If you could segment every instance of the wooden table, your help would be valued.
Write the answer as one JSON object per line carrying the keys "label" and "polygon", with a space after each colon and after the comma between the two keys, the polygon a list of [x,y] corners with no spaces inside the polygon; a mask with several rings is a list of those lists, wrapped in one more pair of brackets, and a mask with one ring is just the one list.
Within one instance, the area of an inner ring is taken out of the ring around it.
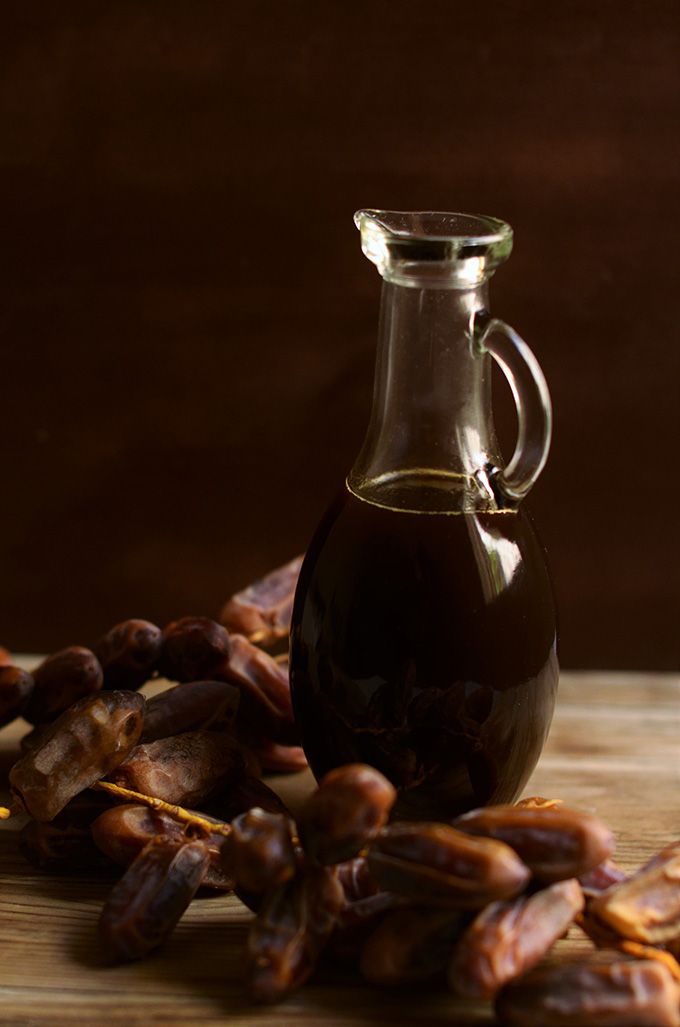
{"label": "wooden table", "polygon": [[[5,1027],[100,1025],[178,1025],[259,1024],[277,1027],[307,1023],[324,1027],[361,1024],[454,1025],[492,1024],[489,1008],[461,1006],[440,989],[394,992],[370,988],[345,971],[323,970],[312,983],[277,1007],[252,1007],[242,989],[241,956],[249,914],[233,896],[196,899],[164,949],[141,963],[107,968],[100,958],[95,931],[96,918],[112,882],[85,877],[51,877],[32,870],[17,852],[17,820],[0,824],[0,1023]],[[560,797],[570,804],[600,814],[614,830],[619,840],[617,859],[630,869],[680,833],[680,677],[668,675],[605,673],[563,673],[560,698],[549,743],[526,793]],[[19,723],[0,731],[0,780],[16,757]],[[309,775],[281,780],[281,790],[294,802],[312,786]],[[570,951],[586,945],[575,928],[561,946]]]}

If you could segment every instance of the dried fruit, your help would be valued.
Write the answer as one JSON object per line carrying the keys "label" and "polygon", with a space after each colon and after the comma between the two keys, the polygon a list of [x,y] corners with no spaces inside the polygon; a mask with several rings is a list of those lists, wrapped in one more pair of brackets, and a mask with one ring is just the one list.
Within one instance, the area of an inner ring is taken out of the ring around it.
{"label": "dried fruit", "polygon": [[267,896],[251,926],[247,947],[247,974],[250,991],[255,1000],[263,1002],[275,1002],[302,985],[312,973],[320,955],[336,923],[343,901],[342,889],[332,868],[310,868]]}
{"label": "dried fruit", "polygon": [[499,805],[475,810],[458,817],[454,824],[460,831],[501,841],[514,849],[536,877],[547,883],[583,875],[597,866],[613,854],[615,843],[611,832],[599,819],[589,814],[566,808],[537,808]]}
{"label": "dried fruit", "polygon": [[6,664],[0,664],[0,727],[9,723],[21,714],[33,690],[34,684],[32,675],[17,667]]}
{"label": "dried fruit", "polygon": [[222,891],[231,891],[234,885],[233,880],[225,871],[222,860],[222,845],[226,839],[220,834],[197,834],[196,828],[176,820],[164,812],[132,804],[113,807],[103,812],[92,822],[91,835],[94,843],[101,852],[118,864],[127,867],[133,862],[150,841],[157,837],[180,843],[197,837],[205,843],[209,858],[202,884],[207,887]]}
{"label": "dried fruit", "polygon": [[530,871],[510,847],[499,841],[471,836],[446,825],[435,823],[397,823],[384,829],[371,846],[368,858],[370,872],[383,888],[405,895],[423,904],[438,904],[465,909],[481,908],[489,902],[514,896],[523,890],[530,878]]}
{"label": "dried fruit", "polygon": [[341,862],[352,857],[375,836],[386,821],[396,797],[394,786],[378,771],[362,764],[351,764],[331,770],[322,780],[318,788],[307,801],[297,818],[299,836],[308,858],[323,865]]}
{"label": "dried fruit", "polygon": [[113,782],[129,789],[159,798],[170,803],[193,806],[200,803],[229,781],[237,781],[247,770],[247,757],[241,746],[229,734],[206,731],[192,731],[137,746],[125,761],[109,776]]}
{"label": "dried fruit", "polygon": [[114,691],[85,697],[64,712],[46,732],[39,745],[26,753],[10,770],[9,778],[13,793],[36,820],[51,821],[73,797],[109,773],[125,759],[136,744],[142,730],[145,699],[136,692]]}
{"label": "dried fruit", "polygon": [[477,999],[490,998],[506,983],[535,966],[563,934],[583,907],[583,896],[577,881],[574,879],[560,882],[527,896],[522,896],[511,901],[492,903],[484,909],[462,935],[452,955],[448,975],[449,987],[457,996]]}
{"label": "dried fruit", "polygon": [[236,687],[224,681],[196,681],[169,688],[147,701],[142,741],[146,743],[197,729],[224,729],[233,727],[239,705],[240,693]]}
{"label": "dried fruit", "polygon": [[100,938],[107,955],[115,961],[137,959],[147,954],[165,941],[186,909],[202,881],[209,861],[208,849],[203,841],[176,842],[163,838],[156,838],[149,843],[134,861],[112,891],[102,911],[99,923]]}
{"label": "dried fruit", "polygon": [[289,631],[295,591],[303,557],[299,556],[256,581],[230,598],[221,611],[220,620],[230,631],[242,634],[261,644],[268,645],[287,635]]}
{"label": "dried fruit", "polygon": [[35,725],[53,720],[80,699],[98,692],[102,688],[103,676],[101,667],[94,653],[84,647],[72,646],[50,655],[33,671],[34,687],[23,712],[26,719]]}
{"label": "dried fruit", "polygon": [[678,989],[668,970],[656,961],[618,961],[609,963],[579,962],[566,965],[538,968],[506,986],[499,995],[495,1008],[501,1023],[507,1027],[678,1027],[680,1020],[678,1013]]}
{"label": "dried fruit", "polygon": [[161,650],[162,636],[161,629],[149,621],[138,619],[129,619],[114,626],[94,645],[94,651],[102,667],[105,689],[122,689],[135,690],[153,677],[156,672]]}
{"label": "dried fruit", "polygon": [[224,660],[215,676],[233,683],[241,692],[241,710],[243,721],[254,732],[285,745],[296,745],[299,741],[297,728],[294,721],[287,668],[279,663],[271,656],[251,643],[244,636],[232,635],[229,657]]}
{"label": "dried fruit", "polygon": [[625,938],[635,941],[657,944],[668,943],[680,937],[680,843],[673,843],[665,848],[630,878],[611,888],[593,900],[590,906],[591,914]]}
{"label": "dried fruit", "polygon": [[213,679],[220,676],[218,671],[230,655],[231,649],[230,635],[223,626],[205,617],[189,617],[182,618],[167,625],[163,631],[162,643],[158,668],[161,675],[175,681],[184,682]]}
{"label": "dried fruit", "polygon": [[225,870],[233,878],[240,888],[256,894],[278,887],[291,879],[296,871],[297,863],[293,839],[293,822],[283,814],[271,813],[255,808],[236,817],[231,824],[232,830],[230,836],[225,840],[222,851]]}

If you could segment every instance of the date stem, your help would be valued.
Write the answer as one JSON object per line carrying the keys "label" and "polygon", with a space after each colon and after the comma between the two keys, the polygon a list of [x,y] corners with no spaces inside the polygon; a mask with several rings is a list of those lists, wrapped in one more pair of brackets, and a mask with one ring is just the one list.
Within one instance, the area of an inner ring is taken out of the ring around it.
{"label": "date stem", "polygon": [[676,981],[680,984],[680,964],[676,958],[669,952],[641,943],[629,940],[622,940],[617,947],[623,952],[638,959],[653,959],[658,961],[664,965],[669,970]]}
{"label": "date stem", "polygon": [[231,825],[215,823],[183,808],[155,797],[146,795],[113,783],[105,781],[99,781],[90,787],[94,790],[99,790],[129,801],[144,805],[167,814],[178,820],[203,828],[209,834],[219,834],[227,836],[231,833]]}

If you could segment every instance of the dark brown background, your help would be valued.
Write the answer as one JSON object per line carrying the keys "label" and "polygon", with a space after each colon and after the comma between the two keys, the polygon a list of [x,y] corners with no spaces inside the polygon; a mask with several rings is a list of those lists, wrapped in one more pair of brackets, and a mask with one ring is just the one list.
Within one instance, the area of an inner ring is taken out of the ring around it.
{"label": "dark brown background", "polygon": [[183,613],[214,613],[230,591],[301,549],[359,446],[370,397],[380,279],[362,256],[350,214],[360,206],[481,211],[504,217],[516,227],[516,253],[493,281],[492,309],[515,326],[536,350],[551,385],[556,412],[554,453],[530,501],[551,557],[561,613],[564,665],[669,668],[678,666],[677,481],[678,18],[676,1],[552,3],[372,2],[118,2],[110,4],[17,3],[2,5],[0,218],[4,267],[0,281],[2,385],[0,543],[0,642],[34,651],[92,638],[129,614],[164,620]]}

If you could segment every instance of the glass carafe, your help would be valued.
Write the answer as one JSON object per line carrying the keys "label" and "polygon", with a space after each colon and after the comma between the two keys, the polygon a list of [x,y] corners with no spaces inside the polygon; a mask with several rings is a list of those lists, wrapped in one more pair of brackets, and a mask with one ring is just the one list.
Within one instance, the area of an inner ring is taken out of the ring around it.
{"label": "glass carafe", "polygon": [[[545,463],[551,435],[551,405],[544,377],[530,349],[510,327],[488,315],[488,279],[512,249],[512,228],[494,218],[434,212],[412,213],[362,210],[355,215],[364,254],[377,266],[383,281],[373,406],[365,441],[343,489],[320,523],[306,554],[296,595],[291,636],[291,689],[305,753],[317,778],[336,765],[358,761],[378,767],[399,789],[396,816],[442,819],[479,805],[513,801],[523,788],[541,752],[552,719],[558,675],[554,599],[542,547],[522,503]],[[518,440],[511,461],[504,467],[495,435],[491,405],[491,359],[498,361],[512,388],[518,415]]]}

